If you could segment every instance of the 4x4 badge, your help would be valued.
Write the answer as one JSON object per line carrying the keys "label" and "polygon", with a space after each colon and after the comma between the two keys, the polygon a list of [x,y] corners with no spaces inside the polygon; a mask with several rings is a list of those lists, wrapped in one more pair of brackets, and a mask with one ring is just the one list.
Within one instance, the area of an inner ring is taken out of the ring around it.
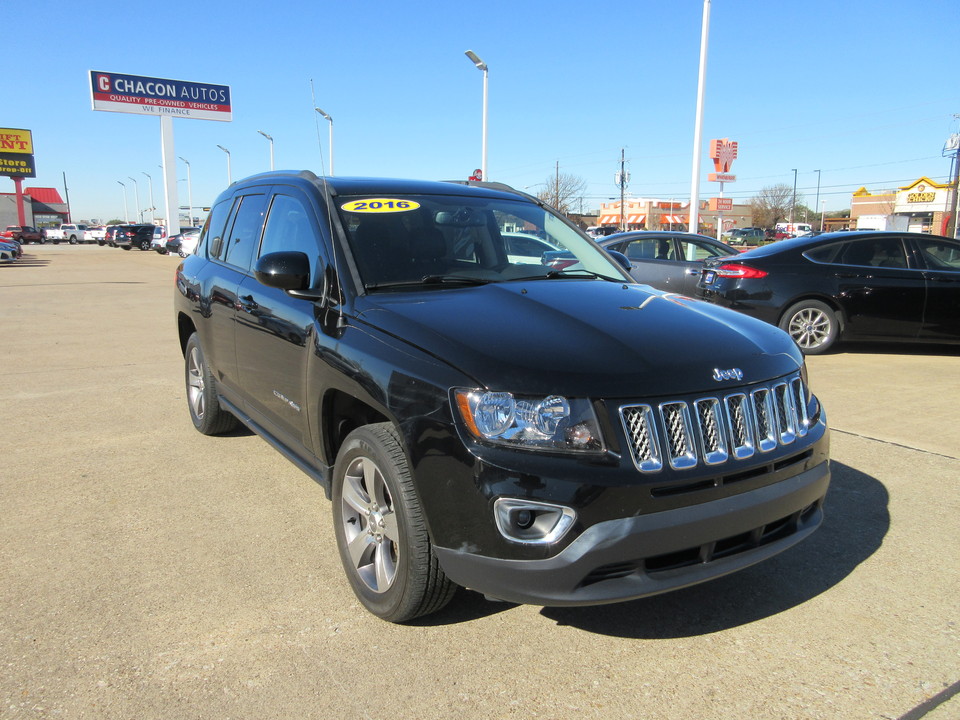
{"label": "4x4 badge", "polygon": [[735,380],[739,381],[743,379],[743,373],[740,368],[723,369],[715,368],[713,374],[713,379],[719,382],[727,380]]}

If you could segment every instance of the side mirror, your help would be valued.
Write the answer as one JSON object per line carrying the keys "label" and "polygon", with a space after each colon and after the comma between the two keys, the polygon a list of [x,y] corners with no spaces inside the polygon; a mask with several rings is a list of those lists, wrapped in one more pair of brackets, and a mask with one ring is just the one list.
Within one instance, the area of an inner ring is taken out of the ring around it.
{"label": "side mirror", "polygon": [[629,259],[621,252],[613,250],[607,250],[607,252],[617,263],[623,267],[623,269],[629,272],[633,266]]}
{"label": "side mirror", "polygon": [[257,260],[254,270],[256,279],[263,285],[287,291],[308,289],[310,280],[310,264],[307,255],[301,252],[284,251],[266,254]]}

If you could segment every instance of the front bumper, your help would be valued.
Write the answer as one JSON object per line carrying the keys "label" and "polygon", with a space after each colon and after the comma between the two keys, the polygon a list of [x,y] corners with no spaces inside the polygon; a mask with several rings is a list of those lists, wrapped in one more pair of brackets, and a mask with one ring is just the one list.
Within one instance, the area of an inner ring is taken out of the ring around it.
{"label": "front bumper", "polygon": [[591,526],[560,553],[547,559],[527,560],[504,559],[474,554],[462,549],[434,547],[445,574],[455,583],[509,602],[554,606],[590,605],[623,601],[666,592],[728,574],[780,553],[813,533],[823,520],[822,505],[830,480],[829,463],[825,461],[805,471],[771,485],[697,505],[603,522]]}

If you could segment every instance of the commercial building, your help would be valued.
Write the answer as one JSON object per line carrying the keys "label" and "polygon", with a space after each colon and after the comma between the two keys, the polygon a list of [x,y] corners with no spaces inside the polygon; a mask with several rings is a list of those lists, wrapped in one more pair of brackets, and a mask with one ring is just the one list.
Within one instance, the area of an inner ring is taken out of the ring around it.
{"label": "commercial building", "polygon": [[[661,230],[688,231],[690,219],[689,214],[690,203],[671,200],[633,198],[624,200],[622,211],[620,200],[601,204],[598,223],[602,227],[622,227],[626,230]],[[733,204],[731,210],[726,210],[722,213],[724,230],[739,227],[747,227],[752,225],[752,213],[750,204]],[[698,224],[700,234],[716,236],[720,216],[718,212],[709,210],[709,202],[704,200],[701,204]]]}
{"label": "commercial building", "polygon": [[[23,192],[24,196],[24,224],[35,227],[45,227],[57,225],[69,221],[69,209],[56,188],[25,188]],[[0,226],[4,227],[19,224],[15,193],[0,193]]]}
{"label": "commercial building", "polygon": [[915,181],[894,191],[870,192],[863,186],[851,197],[851,228],[856,228],[865,216],[885,218],[886,227],[902,229],[912,232],[946,235],[952,231],[953,224],[951,220],[956,207],[956,197],[953,184],[938,183],[924,176]]}

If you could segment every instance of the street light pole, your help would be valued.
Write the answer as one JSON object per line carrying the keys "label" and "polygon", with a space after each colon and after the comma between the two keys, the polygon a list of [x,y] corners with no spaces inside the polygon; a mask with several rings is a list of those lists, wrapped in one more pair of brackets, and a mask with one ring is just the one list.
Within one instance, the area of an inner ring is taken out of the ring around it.
{"label": "street light pole", "polygon": [[793,193],[790,211],[789,222],[792,224],[794,220],[794,215],[796,199],[797,172],[797,169],[792,169],[794,176]]}
{"label": "street light pole", "polygon": [[228,181],[228,185],[233,183],[232,182],[231,159],[231,155],[229,150],[222,146],[218,144],[217,147],[226,153],[227,159]]}
{"label": "street light pole", "polygon": [[177,156],[186,164],[188,177],[187,176],[188,188],[188,226],[192,226],[193,222],[192,209],[193,209],[192,198],[192,192],[191,171],[190,162],[181,156]]}
{"label": "street light pole", "polygon": [[149,184],[150,198],[150,203],[151,223],[155,218],[155,212],[156,208],[154,202],[153,188],[152,181],[152,177],[147,173],[142,171],[142,173],[148,177]]}
{"label": "street light pole", "polygon": [[692,170],[689,217],[688,228],[690,233],[697,234],[699,222],[699,208],[700,158],[702,150],[702,128],[709,32],[709,27],[711,7],[711,0],[704,0],[702,16],[701,37],[698,79],[698,90],[696,108]]}
{"label": "street light pole", "polygon": [[140,208],[138,188],[138,183],[136,179],[130,176],[127,177],[134,182],[135,188],[135,196],[138,222],[142,223],[143,220],[142,215]]}
{"label": "street light pole", "polygon": [[321,109],[317,107],[315,107],[316,112],[318,113],[329,122],[329,175],[334,176],[334,160],[333,137],[333,118]]}
{"label": "street light pole", "polygon": [[256,131],[263,136],[269,141],[270,145],[270,168],[272,172],[274,169],[274,141],[272,137],[261,130]]}
{"label": "street light pole", "polygon": [[129,223],[129,217],[127,199],[125,184],[118,180],[117,182],[121,185],[123,189],[124,205],[124,219],[125,223]]}
{"label": "street light pole", "polygon": [[488,66],[471,50],[467,50],[465,54],[483,74],[483,94],[482,117],[482,144],[481,171],[482,181],[489,181],[487,167],[487,149],[488,127]]}

